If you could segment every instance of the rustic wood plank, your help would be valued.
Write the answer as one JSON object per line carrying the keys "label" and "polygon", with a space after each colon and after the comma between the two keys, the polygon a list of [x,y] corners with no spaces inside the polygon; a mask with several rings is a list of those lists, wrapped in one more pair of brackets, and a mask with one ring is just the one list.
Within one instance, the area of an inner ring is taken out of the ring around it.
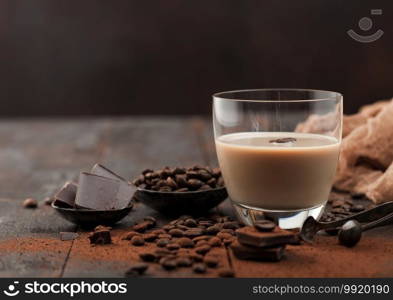
{"label": "rustic wood plank", "polygon": [[[60,231],[74,231],[77,227],[60,218],[52,208],[43,204],[44,197],[50,196],[67,180],[74,178],[78,171],[91,165],[100,156],[102,151],[100,145],[101,134],[107,126],[107,122],[103,119],[92,123],[88,120],[58,120],[39,119],[35,120],[4,120],[0,122],[0,189],[1,193],[0,206],[0,276],[14,277],[19,276],[40,277],[51,276],[60,276],[69,250],[72,242],[59,242],[58,235]],[[22,207],[22,201],[27,197],[33,197],[40,201],[39,208],[35,209],[26,209]]]}
{"label": "rustic wood plank", "polygon": [[[194,119],[165,118],[159,119],[134,118],[116,120],[113,124],[105,139],[105,149],[100,162],[127,178],[131,178],[137,175],[145,168],[160,168],[164,166],[185,166],[204,163],[205,161],[197,139],[195,129],[193,125]],[[113,231],[114,239],[114,244],[105,246],[90,246],[87,239],[87,232],[80,231],[81,237],[74,241],[70,255],[63,274],[66,277],[100,277],[104,276],[115,277],[122,277],[131,264],[138,260],[138,252],[142,249],[130,245],[129,241],[122,241],[120,237],[130,225],[148,215],[154,215],[162,225],[169,220],[139,203],[126,219],[117,225]],[[159,265],[152,265],[147,276],[156,277],[188,277],[195,276],[190,269],[182,269],[170,272],[162,270]],[[205,276],[217,276],[216,271],[212,270]],[[228,261],[224,258],[222,265],[228,265]],[[221,252],[225,249],[215,249],[215,251]],[[226,253],[217,253],[221,256]]]}

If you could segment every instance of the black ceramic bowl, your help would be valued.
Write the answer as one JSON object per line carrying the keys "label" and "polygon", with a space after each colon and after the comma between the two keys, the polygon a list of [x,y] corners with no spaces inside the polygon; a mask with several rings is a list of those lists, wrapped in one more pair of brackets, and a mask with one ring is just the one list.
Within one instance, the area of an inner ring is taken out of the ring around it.
{"label": "black ceramic bowl", "polygon": [[84,227],[94,227],[98,225],[112,225],[116,223],[128,215],[132,209],[133,205],[131,202],[126,208],[115,210],[108,210],[104,211],[100,210],[78,209],[70,208],[65,208],[56,206],[53,201],[52,207],[65,219],[77,225]]}
{"label": "black ceramic bowl", "polygon": [[182,192],[162,192],[138,188],[134,196],[137,200],[161,213],[168,215],[179,215],[183,214],[198,215],[205,213],[225,200],[228,196],[226,188],[222,187],[209,190]]}

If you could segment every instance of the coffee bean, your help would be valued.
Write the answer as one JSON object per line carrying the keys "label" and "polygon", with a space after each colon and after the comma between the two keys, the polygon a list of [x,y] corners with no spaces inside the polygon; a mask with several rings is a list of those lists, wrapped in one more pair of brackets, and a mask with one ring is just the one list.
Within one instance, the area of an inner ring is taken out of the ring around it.
{"label": "coffee bean", "polygon": [[203,230],[199,228],[194,228],[190,229],[184,232],[184,236],[191,238],[203,235]]}
{"label": "coffee bean", "polygon": [[143,261],[148,262],[154,262],[157,258],[157,257],[154,253],[150,252],[143,252],[139,254],[139,256]]}
{"label": "coffee bean", "polygon": [[161,266],[166,270],[172,270],[176,269],[177,265],[177,261],[173,258],[167,257],[165,257],[160,260],[160,262]]}
{"label": "coffee bean", "polygon": [[223,229],[219,231],[223,233],[228,233],[234,236],[235,235],[236,235],[235,231],[232,229]]}
{"label": "coffee bean", "polygon": [[23,205],[24,208],[36,208],[38,207],[38,203],[37,200],[36,200],[32,198],[28,198],[24,200]]}
{"label": "coffee bean", "polygon": [[239,226],[238,222],[232,221],[230,222],[224,222],[223,224],[223,228],[226,229],[230,229],[235,230],[239,228]]}
{"label": "coffee bean", "polygon": [[183,187],[183,188],[188,186],[187,180],[187,176],[185,175],[176,175],[175,178],[175,180],[177,184],[179,187]]}
{"label": "coffee bean", "polygon": [[184,174],[186,173],[186,169],[184,168],[177,167],[175,168],[174,168],[173,172],[175,175],[180,174]]}
{"label": "coffee bean", "polygon": [[145,244],[145,240],[140,236],[136,236],[138,235],[134,236],[131,239],[131,244],[135,246],[143,246]]}
{"label": "coffee bean", "polygon": [[231,234],[223,232],[219,232],[216,236],[222,240],[225,239],[230,239],[234,237],[231,235]]}
{"label": "coffee bean", "polygon": [[56,200],[52,197],[45,197],[44,200],[45,205],[50,205]]}
{"label": "coffee bean", "polygon": [[345,204],[345,201],[340,199],[338,200],[334,200],[332,203],[332,208],[336,208],[341,207]]}
{"label": "coffee bean", "polygon": [[176,228],[174,224],[176,223],[173,224],[168,224],[163,226],[162,229],[166,231],[170,231],[172,229]]}
{"label": "coffee bean", "polygon": [[191,240],[196,243],[197,242],[200,240],[208,240],[212,237],[211,236],[203,235],[196,237]]}
{"label": "coffee bean", "polygon": [[233,270],[229,268],[222,268],[218,270],[218,273],[219,277],[226,278],[230,278],[235,276],[235,274]]}
{"label": "coffee bean", "polygon": [[228,239],[223,239],[222,241],[225,246],[227,246],[231,245],[234,240],[235,239],[232,238]]}
{"label": "coffee bean", "polygon": [[212,175],[208,172],[207,171],[202,169],[198,171],[198,178],[203,181],[205,182],[211,179],[212,177]]}
{"label": "coffee bean", "polygon": [[213,225],[207,228],[206,229],[206,233],[210,235],[214,235],[218,233],[220,230],[219,226],[215,225]]}
{"label": "coffee bean", "polygon": [[178,224],[174,225],[177,226],[175,227],[183,231],[184,231],[189,229],[190,228],[184,225]]}
{"label": "coffee bean", "polygon": [[203,255],[210,251],[211,249],[211,247],[207,244],[205,245],[200,246],[196,248],[195,247],[195,252],[198,254]]}
{"label": "coffee bean", "polygon": [[259,231],[264,232],[269,232],[273,231],[276,227],[276,224],[274,222],[267,220],[259,220],[254,223],[254,227]]}
{"label": "coffee bean", "polygon": [[166,247],[167,243],[168,245],[170,241],[168,240],[170,239],[166,239],[162,238],[158,240],[157,241],[156,243],[157,247]]}
{"label": "coffee bean", "polygon": [[150,169],[146,169],[142,171],[142,175],[144,175],[148,173],[153,173],[154,171]]}
{"label": "coffee bean", "polygon": [[214,178],[212,178],[206,182],[210,187],[215,188],[216,186],[217,180]]}
{"label": "coffee bean", "polygon": [[198,262],[202,262],[203,260],[203,256],[199,254],[195,253],[190,253],[190,257],[193,261]]}
{"label": "coffee bean", "polygon": [[183,256],[179,256],[176,260],[177,266],[180,267],[190,267],[192,265],[192,261],[189,257]]}
{"label": "coffee bean", "polygon": [[158,237],[158,235],[154,233],[147,233],[143,235],[144,240],[148,242],[152,242],[156,240]]}
{"label": "coffee bean", "polygon": [[177,189],[176,192],[188,192],[189,190],[189,189],[185,187],[183,188]]}
{"label": "coffee bean", "polygon": [[155,226],[157,222],[156,218],[155,218],[151,216],[146,216],[145,218],[144,216],[144,221],[151,222],[151,227]]}
{"label": "coffee bean", "polygon": [[217,267],[218,263],[219,263],[218,259],[210,255],[204,257],[203,261],[208,267],[213,268]]}
{"label": "coffee bean", "polygon": [[181,246],[179,247],[186,248],[192,248],[194,247],[194,243],[190,238],[182,237],[177,240],[177,243]]}
{"label": "coffee bean", "polygon": [[173,237],[169,234],[162,234],[158,235],[158,238],[161,239],[168,239],[169,240]]}
{"label": "coffee bean", "polygon": [[198,224],[203,226],[208,227],[213,226],[213,222],[208,220],[202,220],[198,221]]}
{"label": "coffee bean", "polygon": [[221,170],[218,168],[213,168],[211,173],[212,173],[213,176],[216,177],[216,178],[221,176]]}
{"label": "coffee bean", "polygon": [[157,235],[158,236],[160,234],[166,234],[166,231],[162,229],[158,229],[154,230],[150,233],[153,233]]}
{"label": "coffee bean", "polygon": [[172,255],[172,254],[173,253],[165,248],[159,248],[161,249],[156,249],[154,252],[155,256],[156,254],[157,259],[161,259],[162,257],[166,257]]}
{"label": "coffee bean", "polygon": [[223,187],[225,185],[224,180],[222,177],[219,177],[217,181],[217,186],[219,187]]}
{"label": "coffee bean", "polygon": [[176,182],[170,177],[169,177],[165,180],[167,181],[167,185],[173,189],[175,190],[178,189],[178,186]]}
{"label": "coffee bean", "polygon": [[200,188],[203,184],[203,182],[197,179],[189,179],[187,182],[189,188],[193,190],[196,190]]}
{"label": "coffee bean", "polygon": [[220,247],[222,244],[220,238],[216,237],[211,238],[208,242],[208,244],[212,247]]}
{"label": "coffee bean", "polygon": [[148,229],[154,226],[154,223],[152,221],[148,220],[146,221],[145,221],[138,223],[132,227],[133,230],[137,232],[144,232]]}
{"label": "coffee bean", "polygon": [[129,268],[129,270],[125,272],[126,277],[134,277],[139,275],[143,275],[145,273],[149,266],[147,264],[143,263],[137,263],[135,264]]}
{"label": "coffee bean", "polygon": [[209,245],[208,241],[204,240],[198,240],[200,241],[196,242],[195,246],[197,247],[205,245]]}
{"label": "coffee bean", "polygon": [[126,233],[122,236],[122,240],[131,240],[132,237],[136,235],[141,235],[140,233],[133,231],[131,231]]}
{"label": "coffee bean", "polygon": [[364,205],[360,204],[357,204],[353,205],[350,209],[350,211],[355,213],[360,212],[364,210],[365,210],[365,209]]}
{"label": "coffee bean", "polygon": [[163,186],[165,187],[160,187],[159,190],[161,192],[171,192],[172,191],[171,187],[167,186]]}
{"label": "coffee bean", "polygon": [[175,229],[177,228],[173,229],[172,229],[168,232],[169,234],[170,235],[174,237],[182,237],[183,235],[183,231],[179,229]]}
{"label": "coffee bean", "polygon": [[193,219],[189,218],[185,220],[184,225],[188,227],[195,227],[197,226],[197,222]]}
{"label": "coffee bean", "polygon": [[203,274],[201,273],[206,273],[206,268],[205,264],[201,263],[198,263],[194,265],[193,270],[196,273]]}
{"label": "coffee bean", "polygon": [[191,170],[192,171],[188,171],[186,172],[187,178],[188,179],[199,179],[199,173],[197,171]]}
{"label": "coffee bean", "polygon": [[178,250],[180,247],[181,246],[177,243],[168,243],[166,246],[167,249],[170,250]]}

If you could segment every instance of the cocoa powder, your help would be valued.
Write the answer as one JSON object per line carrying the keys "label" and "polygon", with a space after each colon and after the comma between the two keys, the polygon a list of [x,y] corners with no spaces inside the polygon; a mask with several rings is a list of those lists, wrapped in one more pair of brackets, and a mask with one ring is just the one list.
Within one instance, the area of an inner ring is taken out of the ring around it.
{"label": "cocoa powder", "polygon": [[[373,236],[365,235],[356,247],[349,249],[338,244],[337,237],[327,236],[317,236],[313,245],[288,246],[285,258],[279,263],[272,264],[268,263],[237,260],[230,252],[231,260],[237,277],[388,277],[393,275],[393,240],[382,235]],[[62,241],[54,237],[22,237],[0,241],[0,254],[5,260],[7,255],[12,253],[21,255],[39,253],[46,253],[53,259],[63,257],[67,254],[72,244],[72,250],[70,254],[70,259],[94,262],[123,263],[125,268],[133,263],[140,262],[139,253],[157,249],[153,243],[147,243],[141,247],[132,246],[129,241],[121,239],[128,230],[124,229],[112,229],[113,243],[106,245],[90,245],[88,238],[88,232],[80,232],[78,238],[73,241]],[[215,247],[211,250],[220,258],[219,267],[228,267],[226,256],[226,251],[224,247]],[[156,276],[169,277],[181,277],[193,275],[179,271],[164,271]],[[213,270],[202,276],[218,276],[218,272]]]}

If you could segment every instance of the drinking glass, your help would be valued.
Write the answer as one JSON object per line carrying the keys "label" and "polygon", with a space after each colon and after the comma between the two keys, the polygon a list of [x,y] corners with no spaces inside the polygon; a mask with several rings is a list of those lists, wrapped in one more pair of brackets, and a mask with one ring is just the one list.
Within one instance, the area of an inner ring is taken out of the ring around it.
{"label": "drinking glass", "polygon": [[218,160],[230,199],[240,220],[246,224],[251,225],[260,218],[274,220],[282,229],[300,228],[307,217],[312,215],[316,220],[320,217],[327,202],[332,185],[338,161],[342,130],[342,113],[343,98],[341,94],[329,91],[298,89],[260,89],[256,90],[242,90],[217,93],[213,95],[213,119],[215,142]]}

